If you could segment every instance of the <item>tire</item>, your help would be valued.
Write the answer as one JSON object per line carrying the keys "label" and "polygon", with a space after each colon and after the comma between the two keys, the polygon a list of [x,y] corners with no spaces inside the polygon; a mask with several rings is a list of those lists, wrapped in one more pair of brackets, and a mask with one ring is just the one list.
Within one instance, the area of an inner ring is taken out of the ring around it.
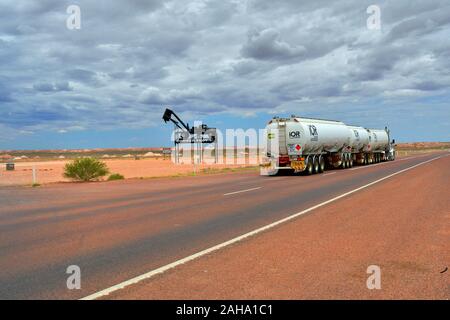
{"label": "tire", "polygon": [[318,157],[314,157],[313,165],[313,169],[314,173],[319,173],[319,161]]}
{"label": "tire", "polygon": [[284,171],[282,170],[274,169],[276,170],[272,170],[268,171],[267,175],[270,176],[275,176],[280,175],[280,171]]}
{"label": "tire", "polygon": [[307,163],[305,171],[306,174],[309,175],[313,174],[313,160],[311,158],[307,158]]}
{"label": "tire", "polygon": [[341,164],[341,168],[344,169],[347,167],[347,163],[346,160],[347,160],[345,156],[345,154],[343,154],[342,157]]}
{"label": "tire", "polygon": [[353,159],[354,158],[350,157],[350,168],[354,167],[353,166]]}
{"label": "tire", "polygon": [[325,161],[323,157],[321,155],[319,158],[319,173],[323,173],[325,170]]}

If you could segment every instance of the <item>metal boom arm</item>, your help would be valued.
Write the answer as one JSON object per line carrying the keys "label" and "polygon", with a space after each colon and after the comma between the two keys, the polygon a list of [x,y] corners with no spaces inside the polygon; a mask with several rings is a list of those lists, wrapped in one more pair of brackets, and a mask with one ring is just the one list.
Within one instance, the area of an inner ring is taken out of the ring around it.
{"label": "metal boom arm", "polygon": [[[183,130],[183,127],[187,132],[192,133],[189,127],[189,125],[184,123],[178,116],[175,112],[170,109],[166,108],[162,119],[163,119],[166,124],[168,121],[172,121],[179,129]],[[177,120],[172,119],[172,116],[174,116]],[[181,123],[182,127],[180,125]]]}

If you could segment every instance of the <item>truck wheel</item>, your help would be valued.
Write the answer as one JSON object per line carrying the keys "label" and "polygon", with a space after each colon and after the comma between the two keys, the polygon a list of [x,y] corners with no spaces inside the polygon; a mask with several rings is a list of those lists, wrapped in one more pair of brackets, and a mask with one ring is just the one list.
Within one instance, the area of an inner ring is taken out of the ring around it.
{"label": "truck wheel", "polygon": [[319,159],[319,173],[323,173],[325,170],[325,161],[323,157],[321,156]]}
{"label": "truck wheel", "polygon": [[315,157],[314,160],[314,173],[319,173],[319,161],[318,157]]}
{"label": "truck wheel", "polygon": [[310,157],[309,159],[308,157],[307,162],[305,173],[308,175],[314,174],[313,173],[313,161]]}
{"label": "truck wheel", "polygon": [[345,154],[343,154],[341,158],[341,168],[344,169],[346,168],[346,161]]}
{"label": "truck wheel", "polygon": [[353,166],[353,159],[354,158],[350,157],[350,163],[349,167],[352,168]]}

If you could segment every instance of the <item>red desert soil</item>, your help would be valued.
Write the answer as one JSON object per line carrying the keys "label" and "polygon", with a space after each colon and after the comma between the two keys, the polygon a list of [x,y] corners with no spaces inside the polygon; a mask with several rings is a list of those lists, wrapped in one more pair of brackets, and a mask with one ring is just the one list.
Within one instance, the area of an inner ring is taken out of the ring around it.
{"label": "red desert soil", "polygon": [[[119,173],[125,176],[125,178],[139,178],[160,177],[187,174],[193,173],[194,165],[186,164],[175,164],[169,159],[147,158],[138,160],[130,159],[119,159],[103,160],[107,165],[111,173]],[[5,171],[5,164],[0,164],[0,186],[17,185],[28,185],[32,184],[32,169],[35,165],[37,174],[37,182],[41,184],[46,183],[69,181],[63,177],[64,166],[69,160],[55,160],[53,161],[34,161],[16,162],[14,171]],[[210,169],[215,170],[220,169],[241,167],[246,165],[231,165],[222,164],[218,165],[206,165],[196,166],[196,173],[203,169]]]}

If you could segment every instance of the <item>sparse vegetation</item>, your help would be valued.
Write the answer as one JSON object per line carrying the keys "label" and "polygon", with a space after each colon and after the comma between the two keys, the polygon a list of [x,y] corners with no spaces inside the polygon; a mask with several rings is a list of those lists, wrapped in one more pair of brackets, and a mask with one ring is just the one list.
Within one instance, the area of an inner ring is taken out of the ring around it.
{"label": "sparse vegetation", "polygon": [[108,179],[108,181],[121,180],[125,179],[124,178],[124,176],[118,173],[113,173],[115,174],[111,174]]}
{"label": "sparse vegetation", "polygon": [[103,162],[97,159],[88,157],[86,158],[77,159],[71,162],[66,164],[64,168],[64,177],[69,178],[75,180],[87,182],[90,181],[97,180],[102,177],[107,175],[109,172],[107,165]]}
{"label": "sparse vegetation", "polygon": [[38,183],[34,183],[33,182],[32,187],[38,187],[41,185]]}
{"label": "sparse vegetation", "polygon": [[162,148],[133,148],[111,149],[107,148],[105,149],[89,149],[67,150],[8,150],[0,151],[0,162],[4,156],[5,161],[15,158],[15,161],[25,162],[30,161],[36,161],[37,158],[40,161],[54,160],[75,159],[85,157],[90,157],[100,159],[115,159],[132,157],[149,158],[163,158]]}

